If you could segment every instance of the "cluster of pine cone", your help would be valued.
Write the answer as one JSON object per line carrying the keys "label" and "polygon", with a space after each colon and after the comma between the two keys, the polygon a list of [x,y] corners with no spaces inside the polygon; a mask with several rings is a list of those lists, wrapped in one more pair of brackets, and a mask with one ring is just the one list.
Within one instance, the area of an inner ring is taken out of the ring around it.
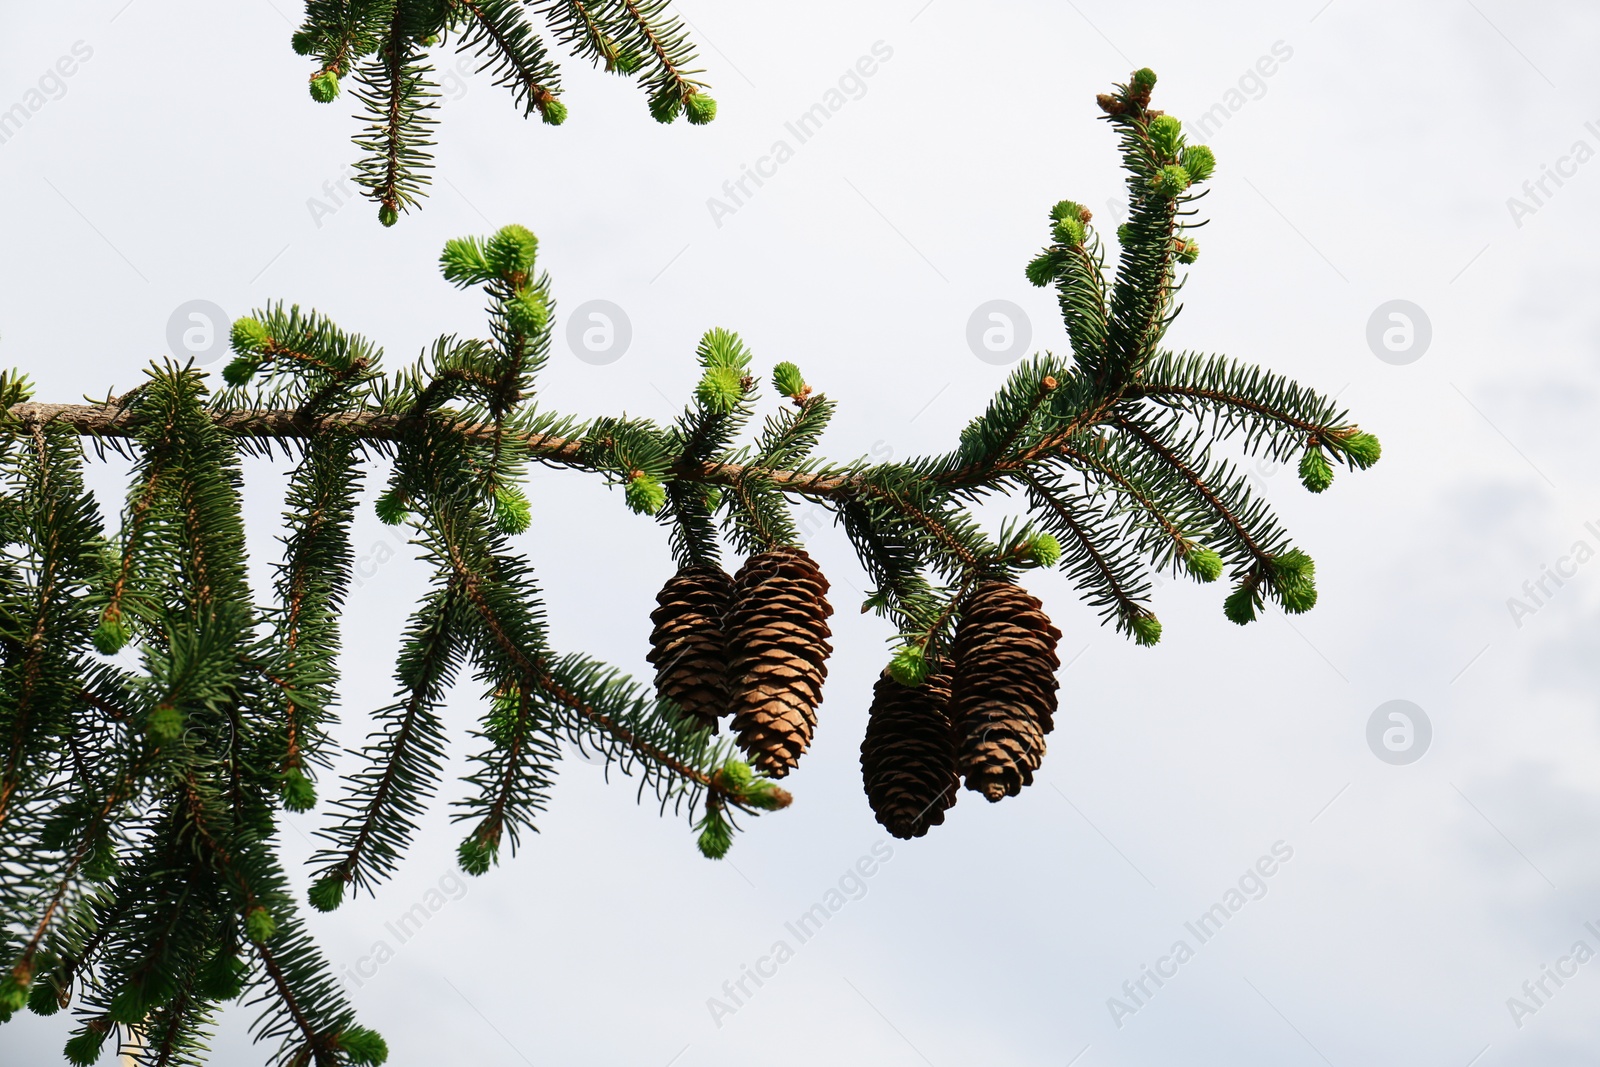
{"label": "cluster of pine cone", "polygon": [[[937,663],[920,686],[905,687],[885,671],[876,684],[861,756],[865,790],[878,821],[897,838],[919,837],[943,821],[961,783],[993,802],[1020,793],[1041,763],[1057,704],[1058,632],[1036,599],[1012,582],[993,580],[980,583],[962,606],[949,663]],[[657,691],[692,723],[715,732],[725,715],[752,766],[769,778],[784,777],[811,743],[831,649],[826,577],[803,549],[786,546],[753,555],[732,579],[717,566],[687,566],[671,578],[658,595],[648,660],[656,669]]]}
{"label": "cluster of pine cone", "polygon": [[985,581],[975,589],[963,607],[948,664],[936,664],[920,686],[904,687],[886,672],[877,682],[861,755],[864,786],[877,820],[896,838],[917,838],[944,821],[944,812],[955,803],[959,780],[992,802],[1020,793],[1040,764],[1057,705],[1058,631],[1051,623],[1038,600],[1010,581]]}
{"label": "cluster of pine cone", "polygon": [[718,566],[687,566],[671,578],[658,595],[648,660],[656,669],[657,690],[693,723],[717,731],[720,719],[728,714],[738,743],[753,767],[769,778],[783,777],[794,767],[812,739],[831,647],[826,578],[803,548],[783,547],[752,555],[732,579]]}

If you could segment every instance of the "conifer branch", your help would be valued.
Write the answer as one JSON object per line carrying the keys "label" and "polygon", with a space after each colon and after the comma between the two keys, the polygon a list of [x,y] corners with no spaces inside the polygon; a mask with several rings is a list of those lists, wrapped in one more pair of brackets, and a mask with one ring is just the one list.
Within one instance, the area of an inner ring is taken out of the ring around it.
{"label": "conifer branch", "polygon": [[459,33],[458,50],[473,56],[498,86],[506,88],[525,117],[537,112],[546,125],[560,126],[568,114],[560,95],[560,71],[536,32],[532,16],[539,15],[562,43],[611,72],[642,77],[652,116],[666,123],[685,113],[691,124],[706,124],[715,118],[716,105],[690,67],[695,55],[681,22],[671,15],[665,0],[547,0],[307,0],[305,21],[292,39],[295,52],[316,60],[309,87],[313,100],[326,104],[340,97],[342,80],[355,70],[359,85],[354,95],[368,113],[368,127],[354,139],[362,155],[356,178],[378,204],[380,222],[392,226],[402,212],[417,205],[428,182],[432,93],[426,54]]}
{"label": "conifer branch", "polygon": [[1140,443],[1178,476],[1230,534],[1232,538],[1258,565],[1269,566],[1274,555],[1272,543],[1266,537],[1250,529],[1244,514],[1236,513],[1222,497],[1222,490],[1209,482],[1169,445],[1148,428],[1128,419],[1118,419],[1115,424],[1118,429]]}
{"label": "conifer branch", "polygon": [[551,107],[557,100],[556,70],[514,0],[457,0],[460,8],[468,13],[473,29],[463,38],[462,51],[476,51],[478,55],[493,53],[480,69],[496,69],[495,83],[510,87],[514,98],[528,115],[537,109],[553,126],[564,120],[564,111]]}
{"label": "conifer branch", "polygon": [[443,755],[442,725],[437,712],[462,655],[458,615],[462,593],[458,582],[451,581],[433,592],[413,616],[397,673],[403,686],[402,701],[376,713],[384,727],[361,753],[368,766],[348,777],[349,793],[333,805],[344,814],[337,826],[317,832],[334,847],[320,850],[312,861],[323,896],[313,896],[313,904],[327,911],[341,900],[345,883],[368,889],[392,871],[402,850],[408,845],[417,814],[436,788],[438,765]]}
{"label": "conifer branch", "polygon": [[1079,552],[1086,562],[1089,572],[1088,581],[1099,587],[1103,601],[1114,608],[1120,618],[1129,620],[1146,613],[1142,592],[1132,589],[1114,561],[1113,549],[1108,546],[1113,539],[1097,531],[1092,532],[1060,495],[1054,492],[1036,477],[1029,476],[1027,480],[1036,498],[1055,517],[1057,527],[1069,535],[1068,557]]}
{"label": "conifer branch", "polygon": [[[677,814],[686,807],[702,853],[720,859],[732,843],[731,812],[772,812],[791,800],[774,782],[811,743],[829,649],[827,579],[799,544],[819,513],[836,519],[874,586],[862,607],[892,620],[892,653],[862,763],[875,813],[908,807],[907,789],[954,789],[955,764],[900,770],[877,759],[911,732],[915,760],[962,759],[967,786],[995,800],[1031,781],[1054,708],[1056,629],[1018,581],[1032,567],[1060,567],[1098,616],[1143,646],[1159,640],[1148,570],[1170,568],[1207,583],[1230,571],[1225,617],[1246,624],[1271,598],[1289,613],[1315,605],[1315,567],[1215,443],[1233,436],[1247,453],[1300,458],[1300,480],[1315,493],[1329,488],[1335,463],[1370,468],[1381,451],[1330,399],[1261,369],[1162,348],[1196,244],[1187,235],[1216,160],[1149,104],[1154,75],[1142,70],[1100,103],[1119,132],[1131,208],[1113,278],[1082,205],[1063,200],[1050,210],[1048,245],[1026,268],[1034,284],[1055,286],[1073,352],[1021,363],[948,452],[893,462],[829,462],[817,454],[835,408],[790,362],[771,368],[780,406],[746,436],[761,402],[753,355],[730,330],[708,330],[694,352],[702,373],[684,410],[670,423],[631,415],[580,418],[539,406],[540,373],[550,351],[554,305],[533,234],[520,226],[447,243],[439,263],[447,282],[486,294],[487,337],[440,336],[411,367],[387,372],[378,347],[297,306],[272,305],[234,323],[222,389],[193,367],[159,366],[125,395],[75,405],[34,402],[20,377],[0,375],[0,864],[15,875],[0,884],[0,1023],[24,1003],[48,1014],[81,989],[71,1060],[92,1063],[111,1034],[142,1033],[151,1062],[198,1064],[214,1009],[252,989],[258,1039],[277,1042],[279,1067],[371,1067],[388,1055],[381,1038],[359,1027],[300,920],[274,853],[276,819],[312,807],[338,688],[340,624],[355,565],[349,535],[367,466],[393,466],[376,508],[383,522],[410,530],[433,579],[400,638],[394,701],[379,711],[312,857],[311,905],[324,912],[393,874],[437,790],[446,741],[442,710],[466,664],[487,697],[456,818],[470,822],[458,864],[481,875],[542,818],[564,743],[597,755]],[[319,58],[313,93],[337,94],[337,79],[360,66],[371,120],[363,178],[389,222],[421,193],[430,105],[424,51],[455,31],[551,121],[563,114],[531,11],[583,56],[646,79],[657,118],[709,119],[685,35],[660,2],[312,0],[297,46]],[[597,476],[630,510],[663,523],[679,566],[651,619],[655,693],[587,656],[553,652],[532,560],[512,540],[548,515],[524,491],[534,464]],[[292,467],[269,607],[257,608],[247,577],[241,455],[279,455]],[[86,443],[132,460],[120,532],[108,541],[80,470]],[[967,732],[975,693],[1010,693],[985,711],[1021,748],[1008,755]],[[925,799],[884,824],[909,835],[927,829]],[[948,716],[922,684],[964,672],[952,689]],[[991,534],[978,512],[1010,501],[1017,511]],[[754,559],[732,580],[719,563],[729,547]],[[734,744],[712,736],[721,715],[733,718]],[[103,660],[132,644],[138,669]],[[956,661],[1005,653],[975,674]]]}

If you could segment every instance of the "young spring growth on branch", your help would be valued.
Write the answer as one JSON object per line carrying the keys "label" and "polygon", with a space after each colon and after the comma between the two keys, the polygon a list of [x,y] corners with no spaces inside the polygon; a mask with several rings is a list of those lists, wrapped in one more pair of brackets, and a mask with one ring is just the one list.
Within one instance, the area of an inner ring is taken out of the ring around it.
{"label": "young spring growth on branch", "polygon": [[792,805],[793,797],[791,793],[765,778],[756,778],[740,793],[739,798],[743,805],[765,811],[777,811]]}
{"label": "young spring growth on branch", "polygon": [[330,912],[336,910],[342,902],[345,885],[343,878],[335,876],[329,876],[313,883],[308,892],[308,900],[315,909],[322,912]]}
{"label": "young spring growth on branch", "polygon": [[271,343],[270,332],[264,323],[252,317],[243,317],[234,321],[230,330],[230,345],[237,356],[223,368],[222,375],[227,384],[237,387],[244,385],[255,372],[259,365],[261,357],[267,352]]}
{"label": "young spring growth on branch", "polygon": [[703,335],[696,349],[697,359],[703,367],[727,367],[744,372],[750,364],[750,356],[737,334],[722,328],[712,328]]}
{"label": "young spring growth on branch", "polygon": [[1037,566],[1043,568],[1053,567],[1060,559],[1063,551],[1059,540],[1052,534],[1045,532],[1037,535],[1027,544],[1028,558]]}
{"label": "young spring growth on branch", "polygon": [[1159,642],[1162,631],[1161,622],[1152,614],[1142,614],[1134,617],[1131,623],[1131,627],[1136,644],[1147,647],[1153,646]]}
{"label": "young spring growth on branch", "polygon": [[315,74],[310,78],[309,88],[310,94],[314,100],[320,103],[330,103],[338,96],[340,89],[339,77],[335,71],[328,69]]}
{"label": "young spring growth on branch", "polygon": [[1285,611],[1292,614],[1299,614],[1311,610],[1317,600],[1317,592],[1314,581],[1315,566],[1313,560],[1301,550],[1295,549],[1273,559],[1273,587]]}
{"label": "young spring growth on branch", "polygon": [[1175,257],[1179,263],[1190,265],[1197,261],[1200,249],[1197,241],[1189,238],[1183,238],[1176,241]]}
{"label": "young spring growth on branch", "polygon": [[531,523],[531,510],[530,503],[520,489],[513,486],[501,486],[495,490],[493,500],[493,515],[495,526],[500,532],[512,535],[519,534],[527,530]]}
{"label": "young spring growth on branch", "polygon": [[51,982],[44,980],[36,980],[30,985],[27,1006],[29,1011],[36,1015],[47,1017],[55,1015],[61,1008],[59,993]]}
{"label": "young spring growth on branch", "polygon": [[1082,221],[1073,217],[1058,219],[1052,226],[1052,236],[1060,244],[1075,248],[1081,246],[1086,238],[1086,230]]}
{"label": "young spring growth on branch", "polygon": [[118,610],[114,607],[108,609],[93,634],[92,639],[96,649],[104,655],[111,656],[119,652],[127,645],[131,635]]}
{"label": "young spring growth on branch", "polygon": [[666,503],[666,492],[664,486],[656,479],[641,471],[634,471],[625,488],[625,499],[629,508],[638,513],[650,515],[657,514]]}
{"label": "young spring growth on branch", "polygon": [[568,107],[560,100],[552,96],[536,102],[542,119],[546,124],[553,126],[563,125],[568,117]]}
{"label": "young spring growth on branch", "polygon": [[241,356],[263,355],[272,341],[268,327],[258,319],[246,316],[233,321],[230,331],[230,344],[234,352]]}
{"label": "young spring growth on branch", "polygon": [[1195,544],[1184,557],[1184,564],[1189,573],[1201,582],[1209,583],[1217,580],[1221,575],[1223,568],[1222,558],[1215,550]]}
{"label": "young spring growth on branch", "polygon": [[926,679],[928,672],[928,664],[924,647],[920,644],[912,643],[903,646],[895,651],[888,668],[891,677],[902,686],[914,688],[921,685]]}
{"label": "young spring growth on branch", "polygon": [[504,304],[507,320],[514,330],[524,335],[538,334],[544,330],[548,323],[548,308],[541,294],[536,290],[530,288],[519,291]]}
{"label": "young spring growth on branch", "polygon": [[667,124],[674,121],[682,108],[682,100],[679,92],[675,87],[668,85],[649,99],[649,110],[652,117],[659,123]]}
{"label": "young spring growth on branch", "polygon": [[284,773],[280,787],[284,807],[291,812],[305,812],[310,810],[316,805],[316,792],[313,784],[298,767],[291,767]]}
{"label": "young spring growth on branch", "polygon": [[239,387],[245,385],[255,373],[259,365],[258,361],[250,357],[239,356],[229,361],[223,368],[221,373],[224,380],[230,386]]}
{"label": "young spring growth on branch", "polygon": [[462,289],[487,281],[495,276],[495,269],[491,266],[482,243],[477,237],[448,239],[440,257],[440,266],[444,278]]}
{"label": "young spring growth on branch", "polygon": [[[1064,200],[1055,204],[1050,211],[1052,239],[1060,246],[1079,249],[1087,238],[1086,225],[1092,216],[1088,209],[1073,201]],[[1058,246],[1044,250],[1027,265],[1025,273],[1031,283],[1039,287],[1049,285],[1059,277],[1070,262],[1070,255]]]}
{"label": "young spring growth on branch", "polygon": [[1304,486],[1313,493],[1320,493],[1327,489],[1333,481],[1334,473],[1326,455],[1320,447],[1312,446],[1307,449],[1299,462],[1299,476]]}
{"label": "young spring growth on branch", "polygon": [[709,799],[706,813],[695,829],[701,830],[697,840],[697,846],[702,855],[709,859],[719,860],[725,857],[731,847],[732,839],[732,827],[723,812],[720,803],[712,803]]}
{"label": "young spring growth on branch", "polygon": [[458,848],[458,864],[463,872],[473,876],[482,876],[497,862],[498,849],[499,845],[498,840],[486,840],[475,834],[463,839]]}
{"label": "young spring growth on branch", "polygon": [[405,522],[409,514],[408,501],[396,490],[390,489],[379,496],[375,504],[375,511],[380,521],[387,525],[394,526]]}
{"label": "young spring growth on branch", "polygon": [[769,811],[788,807],[792,802],[793,796],[768,779],[756,776],[748,764],[736,758],[729,758],[712,777],[711,786],[741,805]]}
{"label": "young spring growth on branch", "polygon": [[1209,180],[1215,169],[1215,157],[1212,149],[1204,145],[1195,145],[1183,148],[1180,162],[1194,183],[1199,183]]}
{"label": "young spring growth on branch", "polygon": [[85,1029],[67,1042],[64,1049],[65,1058],[76,1067],[91,1067],[98,1062],[109,1028],[108,1023],[99,1023],[99,1029],[96,1022],[91,1022]]}
{"label": "young spring growth on branch", "polygon": [[779,394],[799,402],[812,392],[807,385],[799,368],[793,362],[781,362],[774,367],[772,380],[774,387]]}
{"label": "young spring growth on branch", "polygon": [[398,220],[398,209],[396,201],[387,198],[381,203],[378,216],[381,225],[388,227],[394,226]]}
{"label": "young spring growth on branch", "polygon": [[1374,465],[1381,458],[1381,444],[1375,436],[1369,433],[1358,432],[1343,439],[1339,446],[1348,462],[1357,469],[1365,470]]}
{"label": "young spring growth on branch", "polygon": [[147,720],[147,730],[150,737],[157,744],[169,743],[176,740],[182,735],[185,725],[185,716],[179,709],[167,704],[161,704],[150,713]]}
{"label": "young spring growth on branch", "polygon": [[1185,145],[1182,124],[1176,117],[1169,115],[1160,115],[1148,125],[1148,136],[1152,148],[1162,162],[1174,162],[1178,160]]}
{"label": "young spring growth on branch", "polygon": [[1122,116],[1130,113],[1137,114],[1148,108],[1153,88],[1156,83],[1156,75],[1147,67],[1134,73],[1127,88],[1117,95],[1099,94],[1096,99],[1098,104],[1105,113],[1112,116]]}
{"label": "young spring growth on branch", "polygon": [[336,1044],[347,1053],[350,1064],[360,1067],[376,1067],[386,1062],[389,1054],[386,1042],[378,1033],[367,1028],[356,1026],[345,1031],[337,1037]]}
{"label": "young spring growth on branch", "polygon": [[244,976],[248,968],[232,951],[219,951],[201,967],[196,977],[196,990],[208,998],[220,1001],[232,1001],[240,995],[244,986]]}
{"label": "young spring growth on branch", "polygon": [[730,413],[739,404],[744,392],[743,377],[738,369],[727,366],[714,366],[706,369],[695,391],[696,399],[710,411],[721,414]]}
{"label": "young spring growth on branch", "polygon": [[1169,164],[1162,167],[1151,183],[1152,189],[1161,196],[1175,198],[1185,191],[1191,185],[1191,178],[1185,168],[1177,164]]}
{"label": "young spring growth on branch", "polygon": [[694,92],[685,99],[684,105],[688,122],[693,125],[706,125],[715,119],[717,111],[717,102],[709,96],[699,92]]}
{"label": "young spring growth on branch", "polygon": [[245,913],[245,924],[246,932],[252,941],[258,944],[264,944],[272,938],[276,931],[277,925],[275,920],[265,907],[256,904]]}
{"label": "young spring growth on branch", "polygon": [[489,241],[484,255],[489,267],[500,276],[508,279],[514,275],[528,275],[533,269],[537,255],[538,240],[532,232],[522,225],[512,224],[501,228]]}
{"label": "young spring growth on branch", "polygon": [[28,1002],[28,989],[31,982],[31,970],[25,962],[0,979],[0,1018],[8,1018],[23,1007]]}
{"label": "young spring growth on branch", "polygon": [[730,758],[715,772],[713,786],[734,796],[751,783],[755,776],[749,764],[736,758]]}
{"label": "young spring growth on branch", "polygon": [[1262,603],[1259,591],[1259,581],[1253,577],[1244,580],[1224,602],[1224,613],[1229,620],[1239,625],[1245,625],[1255,620]]}
{"label": "young spring growth on branch", "polygon": [[1089,222],[1092,216],[1088,208],[1074,201],[1068,200],[1060,200],[1050,208],[1050,221],[1055,222],[1070,218],[1082,222]]}

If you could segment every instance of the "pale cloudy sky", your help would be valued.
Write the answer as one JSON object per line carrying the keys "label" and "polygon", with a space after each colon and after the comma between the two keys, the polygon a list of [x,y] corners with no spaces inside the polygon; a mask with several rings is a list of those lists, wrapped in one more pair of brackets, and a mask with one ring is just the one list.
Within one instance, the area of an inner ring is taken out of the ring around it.
{"label": "pale cloudy sky", "polygon": [[[968,348],[968,316],[990,299],[1025,308],[1035,348],[1067,347],[1051,298],[1023,281],[1052,202],[1069,196],[1113,216],[1119,173],[1092,97],[1143,64],[1159,72],[1158,106],[1204,128],[1221,162],[1174,346],[1230,352],[1336,393],[1385,444],[1383,463],[1312,498],[1288,471],[1254,467],[1259,485],[1318,564],[1322,603],[1308,616],[1233,627],[1214,588],[1162,587],[1163,643],[1139,650],[1102,628],[1057,575],[1029,579],[1063,631],[1063,713],[1037,784],[993,808],[966,793],[944,826],[917,843],[886,842],[862,797],[855,757],[887,629],[853,610],[864,579],[839,534],[819,529],[810,546],[834,581],[837,645],[815,748],[792,778],[794,809],[750,823],[724,864],[699,859],[686,824],[633,804],[632,789],[572,760],[538,834],[515,860],[470,885],[450,873],[456,829],[432,817],[400,878],[315,925],[335,967],[357,967],[384,941],[394,952],[351,996],[401,1064],[912,1065],[1579,1065],[1600,1056],[1600,962],[1561,962],[1600,928],[1600,669],[1600,481],[1590,429],[1600,412],[1594,281],[1600,136],[1593,5],[1475,0],[1120,3],[819,3],[798,10],[697,0],[686,3],[722,112],[710,128],[656,127],[633,85],[569,66],[570,123],[556,131],[523,122],[487,77],[458,77],[447,86],[434,196],[392,231],[332,196],[353,155],[348,104],[313,106],[289,43],[290,0],[11,5],[0,49],[0,105],[41,103],[0,148],[7,257],[0,264],[0,362],[25,368],[49,400],[129,386],[164,351],[173,310],[202,299],[235,316],[270,299],[301,301],[382,342],[396,365],[440,332],[481,330],[478,299],[443,284],[432,265],[444,239],[519,220],[537,231],[562,314],[599,299],[626,311],[633,341],[617,361],[594,366],[557,341],[544,398],[570,412],[673,414],[692,385],[694,340],[713,324],[740,330],[764,366],[789,358],[840,403],[826,452],[907,456],[945,447],[1007,373]],[[643,673],[648,608],[672,564],[660,532],[582,474],[540,472],[528,551],[542,572],[557,642]],[[398,628],[423,579],[367,515],[358,536],[372,562],[351,606],[342,741],[356,742],[387,693]],[[1368,747],[1368,720],[1389,700],[1411,701],[1432,727],[1422,759],[1393,766]],[[1396,299],[1421,309],[1432,341],[1410,364],[1380,361],[1367,339],[1373,313]],[[59,1063],[63,1026],[28,1016],[0,1030],[0,1062]],[[795,952],[733,1015],[714,1020],[706,1002],[783,939]],[[804,945],[785,928],[866,858],[864,886]],[[270,552],[280,479],[253,465],[251,507],[263,560]],[[1188,927],[1243,880],[1250,898],[1204,944]],[[260,1063],[236,1010],[219,1033],[217,1063]],[[785,127],[837,88],[839,109],[804,145]],[[771,175],[735,206],[722,190],[749,165]],[[386,925],[420,902],[429,918],[404,944]],[[316,814],[294,819],[284,851],[303,857]],[[1528,598],[1547,567],[1572,575]],[[475,713],[464,693],[454,723],[459,739]]]}

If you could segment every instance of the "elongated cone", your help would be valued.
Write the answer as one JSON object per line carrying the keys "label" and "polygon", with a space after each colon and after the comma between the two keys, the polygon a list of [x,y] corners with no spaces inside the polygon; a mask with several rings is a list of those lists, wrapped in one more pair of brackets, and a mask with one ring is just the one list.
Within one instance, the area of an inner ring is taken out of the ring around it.
{"label": "elongated cone", "polygon": [[676,705],[691,723],[717,731],[719,717],[728,710],[728,654],[724,623],[732,602],[733,580],[716,566],[685,567],[667,581],[657,597],[659,606],[650,614],[653,627],[647,659],[655,668],[658,695]]}
{"label": "elongated cone", "polygon": [[730,657],[732,727],[751,764],[769,778],[783,777],[793,768],[810,742],[816,725],[816,707],[821,703],[831,632],[827,620],[833,611],[826,598],[828,582],[809,555],[799,548],[785,547],[758,553],[747,560],[735,579],[734,605],[727,622]]}
{"label": "elongated cone", "polygon": [[1044,736],[1053,730],[1053,716],[1057,706],[1058,631],[1043,612],[1041,603],[1014,583],[992,580],[981,583],[964,605],[953,645],[954,675],[950,708],[958,739],[958,765],[968,788],[995,802],[1030,785],[1045,752]]}
{"label": "elongated cone", "polygon": [[885,671],[876,683],[860,758],[865,791],[878,822],[897,838],[908,839],[925,835],[931,826],[943,824],[945,810],[954,805],[960,784],[957,772],[955,735],[948,714],[951,681],[947,674],[931,673],[919,687],[904,687]]}

